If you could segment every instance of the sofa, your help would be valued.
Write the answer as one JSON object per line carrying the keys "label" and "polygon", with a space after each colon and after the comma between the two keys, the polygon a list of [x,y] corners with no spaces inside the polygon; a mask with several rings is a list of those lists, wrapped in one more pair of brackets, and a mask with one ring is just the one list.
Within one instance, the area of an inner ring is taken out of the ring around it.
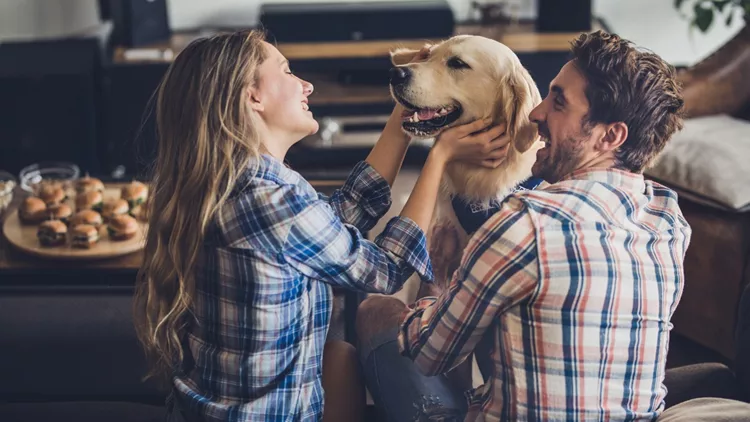
{"label": "sofa", "polygon": [[678,76],[683,88],[686,111],[685,128],[675,136],[660,157],[645,173],[648,177],[672,187],[679,193],[682,212],[694,231],[685,259],[685,289],[672,321],[676,332],[719,353],[730,363],[736,355],[735,336],[738,305],[741,293],[750,280],[750,77],[750,30],[746,27],[712,55],[693,66],[680,70]]}

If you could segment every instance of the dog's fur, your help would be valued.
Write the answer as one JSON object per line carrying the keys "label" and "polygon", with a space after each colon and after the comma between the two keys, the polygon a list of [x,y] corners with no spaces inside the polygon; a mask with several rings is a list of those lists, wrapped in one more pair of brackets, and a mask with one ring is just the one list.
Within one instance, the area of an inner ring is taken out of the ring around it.
{"label": "dog's fur", "polygon": [[[516,55],[506,46],[499,42],[479,36],[460,35],[430,47],[429,59],[410,63],[419,52],[415,50],[398,49],[391,52],[391,60],[394,66],[407,67],[410,74],[409,80],[397,88],[391,85],[391,95],[408,108],[408,104],[422,108],[437,108],[451,104],[459,106],[462,111],[458,119],[429,136],[432,137],[448,127],[467,123],[476,119],[491,117],[494,124],[505,123],[507,133],[511,139],[506,158],[497,168],[493,169],[461,163],[450,163],[441,183],[442,190],[428,235],[429,240],[434,226],[447,224],[456,228],[459,234],[459,251],[462,251],[468,241],[468,234],[459,225],[451,205],[451,197],[458,196],[475,203],[487,204],[491,201],[506,196],[517,184],[530,176],[537,150],[543,146],[538,135],[536,125],[529,121],[529,115],[533,108],[542,101],[535,83]],[[448,61],[457,58],[470,67],[458,69],[449,66]],[[405,129],[413,138],[419,136]],[[440,284],[446,280],[435,280]]]}

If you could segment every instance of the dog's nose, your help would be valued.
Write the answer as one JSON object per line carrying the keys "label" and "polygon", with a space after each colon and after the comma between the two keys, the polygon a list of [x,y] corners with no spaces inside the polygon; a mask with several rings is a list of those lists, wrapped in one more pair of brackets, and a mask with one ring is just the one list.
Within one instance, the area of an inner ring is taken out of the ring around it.
{"label": "dog's nose", "polygon": [[393,67],[390,71],[390,81],[391,85],[398,85],[407,82],[411,74],[409,69],[404,67]]}

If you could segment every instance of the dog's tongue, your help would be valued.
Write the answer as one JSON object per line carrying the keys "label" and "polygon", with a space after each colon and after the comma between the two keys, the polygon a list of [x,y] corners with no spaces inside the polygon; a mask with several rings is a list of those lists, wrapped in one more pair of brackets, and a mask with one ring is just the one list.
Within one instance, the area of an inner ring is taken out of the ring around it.
{"label": "dog's tongue", "polygon": [[430,120],[438,116],[438,110],[434,109],[424,108],[426,109],[421,109],[416,111],[412,110],[413,111],[405,111],[401,114],[403,119],[410,119],[416,114],[421,122],[422,121]]}
{"label": "dog's tongue", "polygon": [[423,110],[419,110],[418,115],[420,120],[428,120],[434,118],[437,113],[437,111],[432,109],[421,109]]}

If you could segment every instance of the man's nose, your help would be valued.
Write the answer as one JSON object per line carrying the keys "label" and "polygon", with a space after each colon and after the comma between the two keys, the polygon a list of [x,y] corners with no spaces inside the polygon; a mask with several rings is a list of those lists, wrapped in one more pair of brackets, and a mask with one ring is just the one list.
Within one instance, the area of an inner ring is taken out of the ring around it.
{"label": "man's nose", "polygon": [[543,108],[544,102],[543,102],[539,104],[530,112],[529,116],[529,120],[537,124],[542,123],[545,119],[545,114]]}

